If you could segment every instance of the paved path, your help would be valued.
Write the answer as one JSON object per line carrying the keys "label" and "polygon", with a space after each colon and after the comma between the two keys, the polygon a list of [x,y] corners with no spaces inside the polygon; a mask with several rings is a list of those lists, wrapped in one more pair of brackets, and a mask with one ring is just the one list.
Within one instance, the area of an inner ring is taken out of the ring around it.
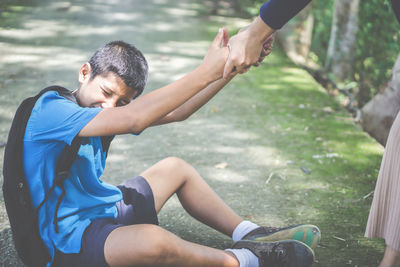
{"label": "paved path", "polygon": [[[143,1],[137,0],[123,1],[80,1],[73,3],[54,1],[43,1],[19,14],[19,21],[0,31],[0,141],[6,140],[12,117],[19,102],[26,96],[35,94],[38,90],[52,84],[58,84],[74,90],[77,84],[77,72],[79,68],[98,47],[111,40],[121,39],[132,43],[142,50],[149,62],[150,70],[150,77],[147,91],[169,83],[192,69],[200,63],[212,39],[205,29],[208,17],[196,15],[203,13],[205,8],[193,0],[176,1],[170,0]],[[248,201],[242,203],[243,184],[249,182],[249,186],[246,191],[259,190],[257,183],[248,180],[258,177],[265,177],[266,166],[260,169],[259,165],[268,160],[271,151],[252,143],[258,136],[249,129],[238,129],[232,121],[224,117],[231,103],[221,99],[207,105],[189,120],[183,123],[149,129],[138,137],[130,136],[117,137],[110,152],[107,169],[104,175],[104,180],[117,184],[125,179],[133,176],[160,160],[168,156],[178,156],[193,164],[218,193],[243,216],[255,216],[257,195],[251,195]],[[160,215],[161,225],[187,239],[216,247],[226,247],[230,245],[230,239],[200,224],[189,217],[179,205],[177,199],[173,198]],[[9,225],[2,202],[0,216],[0,266],[14,266],[18,265],[11,243]],[[0,167],[2,168],[3,154],[1,152]]]}

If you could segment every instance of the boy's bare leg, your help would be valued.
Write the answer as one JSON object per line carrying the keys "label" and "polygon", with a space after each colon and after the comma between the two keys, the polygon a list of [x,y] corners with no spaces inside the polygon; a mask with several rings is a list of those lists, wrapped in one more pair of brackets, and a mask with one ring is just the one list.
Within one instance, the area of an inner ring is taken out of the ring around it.
{"label": "boy's bare leg", "polygon": [[379,266],[380,267],[400,267],[400,251],[397,251],[388,246],[386,246],[384,256]]}
{"label": "boy's bare leg", "polygon": [[173,234],[156,225],[142,224],[122,227],[116,229],[110,233],[105,243],[104,252],[106,261],[111,267],[120,266],[201,266],[238,267],[239,263],[233,255],[224,251],[195,244],[181,239]]}
{"label": "boy's bare leg", "polygon": [[243,219],[239,216],[228,206],[221,199],[201,177],[193,167],[184,161],[178,158],[171,157],[163,160],[157,163],[145,171],[141,174],[148,182],[153,192],[155,203],[155,208],[158,213],[167,200],[176,192],[179,199],[186,211],[195,218],[209,226],[231,237],[235,228]]}

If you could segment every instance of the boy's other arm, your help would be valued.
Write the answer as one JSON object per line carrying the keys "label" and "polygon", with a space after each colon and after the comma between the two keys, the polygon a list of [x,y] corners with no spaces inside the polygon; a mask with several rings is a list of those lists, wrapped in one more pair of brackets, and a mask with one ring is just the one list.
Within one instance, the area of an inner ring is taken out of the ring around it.
{"label": "boy's other arm", "polygon": [[166,115],[166,116],[155,122],[150,126],[160,125],[173,122],[182,121],[188,118],[205,104],[219,92],[232,78],[228,79],[220,79],[210,84],[209,85],[176,109]]}
{"label": "boy's other arm", "polygon": [[111,108],[106,108],[101,111],[79,132],[79,136],[103,136],[130,133],[139,133],[174,110],[179,107],[203,89],[209,84],[222,77],[223,70],[228,54],[228,47],[221,47],[224,37],[228,33],[225,29],[218,33],[212,44],[201,65],[191,72],[180,79],[166,86],[139,97],[126,106]]}
{"label": "boy's other arm", "polygon": [[[226,84],[230,82],[233,77],[229,77],[226,79],[220,79],[214,82],[209,85],[204,89],[191,98],[189,100],[179,107],[151,125],[152,126],[160,125],[173,122],[182,121],[189,117],[205,104],[219,92]],[[263,48],[259,58],[256,65],[254,66],[258,66],[260,62],[262,62],[266,56],[267,56],[271,53],[273,44],[273,38],[270,38],[265,44]]]}

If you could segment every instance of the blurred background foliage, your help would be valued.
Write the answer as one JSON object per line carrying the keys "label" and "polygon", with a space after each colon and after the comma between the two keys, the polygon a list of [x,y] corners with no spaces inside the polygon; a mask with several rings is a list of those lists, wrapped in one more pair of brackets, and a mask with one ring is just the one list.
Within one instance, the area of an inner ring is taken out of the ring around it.
{"label": "blurred background foliage", "polygon": [[[389,0],[374,0],[364,1],[360,0],[358,7],[358,12],[350,16],[358,16],[358,28],[351,71],[347,75],[345,79],[339,79],[330,73],[328,75],[341,86],[357,83],[355,94],[362,94],[362,98],[356,97],[359,101],[355,104],[360,108],[384,87],[391,75],[391,71],[396,60],[397,55],[400,51],[400,26],[397,22]],[[308,12],[311,12],[313,17],[312,38],[307,59],[311,60],[321,66],[325,66],[327,62],[327,54],[333,21],[333,17],[335,8],[335,0],[315,0],[311,2],[311,7]],[[241,13],[245,16],[255,16],[259,14],[259,8],[267,1],[261,0],[230,0],[234,7],[238,7],[236,11]],[[298,15],[291,23],[301,19]]]}

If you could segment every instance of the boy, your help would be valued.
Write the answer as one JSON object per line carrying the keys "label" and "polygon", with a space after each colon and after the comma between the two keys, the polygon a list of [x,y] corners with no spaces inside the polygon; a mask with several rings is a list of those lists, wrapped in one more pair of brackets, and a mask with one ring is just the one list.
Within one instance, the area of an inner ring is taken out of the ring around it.
{"label": "boy", "polygon": [[[24,140],[24,167],[34,206],[38,207],[53,183],[56,162],[65,146],[70,144],[76,135],[83,138],[78,154],[64,184],[65,194],[59,203],[61,191],[57,186],[39,210],[39,229],[41,237],[48,248],[52,259],[48,266],[227,266],[285,266],[311,266],[314,252],[306,245],[294,240],[275,242],[242,241],[254,239],[273,240],[275,235],[282,239],[291,239],[294,233],[302,233],[314,246],[319,239],[319,230],[312,226],[299,226],[282,229],[260,227],[239,217],[217,196],[192,167],[181,159],[173,158],[164,159],[134,178],[117,187],[99,181],[105,165],[105,156],[100,137],[131,133],[138,134],[148,127],[183,120],[202,106],[229,81],[221,79],[225,62],[228,56],[228,48],[220,44],[228,42],[227,30],[220,30],[200,66],[176,82],[139,97],[145,86],[148,68],[143,54],[133,46],[120,41],[112,42],[96,51],[90,60],[81,67],[79,74],[79,88],[73,92],[76,101],[70,101],[55,92],[45,93],[36,103],[27,125]],[[175,192],[178,196],[183,206],[193,217],[227,235],[233,236],[235,249],[223,251],[187,242],[158,226],[157,214],[168,199]],[[268,52],[263,51],[260,61]]]}

